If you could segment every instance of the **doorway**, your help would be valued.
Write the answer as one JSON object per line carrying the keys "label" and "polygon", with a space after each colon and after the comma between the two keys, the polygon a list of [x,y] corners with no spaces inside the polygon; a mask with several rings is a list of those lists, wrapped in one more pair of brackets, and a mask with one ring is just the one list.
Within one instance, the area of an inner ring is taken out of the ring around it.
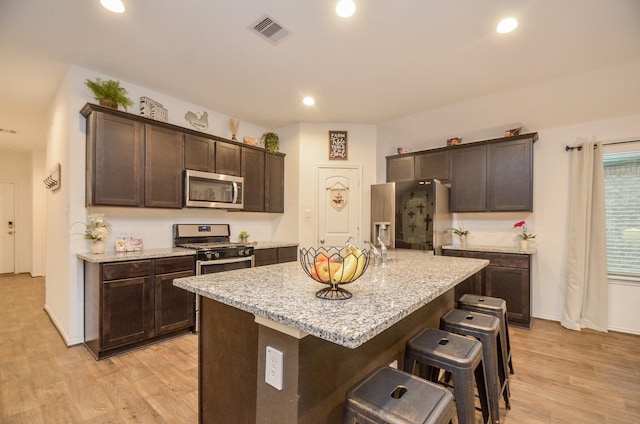
{"label": "doorway", "polygon": [[13,183],[4,183],[0,182],[0,274],[15,273],[15,196],[15,188]]}
{"label": "doorway", "polygon": [[319,246],[329,247],[334,246],[341,247],[350,237],[354,237],[361,244],[362,215],[361,211],[362,199],[362,167],[318,166],[318,214],[317,235],[316,239]]}

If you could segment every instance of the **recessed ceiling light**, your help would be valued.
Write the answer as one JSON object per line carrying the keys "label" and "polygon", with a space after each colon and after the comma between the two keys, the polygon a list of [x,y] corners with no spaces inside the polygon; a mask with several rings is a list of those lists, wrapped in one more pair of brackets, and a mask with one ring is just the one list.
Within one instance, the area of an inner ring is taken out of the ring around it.
{"label": "recessed ceiling light", "polygon": [[310,96],[305,96],[303,100],[303,103],[308,106],[312,106],[315,102],[315,100]]}
{"label": "recessed ceiling light", "polygon": [[122,13],[126,10],[125,9],[124,5],[121,0],[100,0],[101,5],[108,10],[115,13]]}
{"label": "recessed ceiling light", "polygon": [[496,29],[498,33],[507,33],[512,31],[515,30],[518,25],[518,21],[514,18],[509,17],[502,20],[501,20]]}
{"label": "recessed ceiling light", "polygon": [[339,16],[344,18],[352,16],[355,13],[356,7],[353,1],[351,0],[340,0],[337,4],[336,8],[336,12]]}

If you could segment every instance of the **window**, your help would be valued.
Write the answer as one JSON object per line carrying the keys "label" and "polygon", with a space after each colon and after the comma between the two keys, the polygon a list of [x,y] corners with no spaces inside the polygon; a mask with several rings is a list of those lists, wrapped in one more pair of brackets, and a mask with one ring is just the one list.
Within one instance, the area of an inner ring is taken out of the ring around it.
{"label": "window", "polygon": [[604,146],[603,153],[607,250],[608,271],[609,277],[640,281],[640,143],[624,143],[624,144]]}

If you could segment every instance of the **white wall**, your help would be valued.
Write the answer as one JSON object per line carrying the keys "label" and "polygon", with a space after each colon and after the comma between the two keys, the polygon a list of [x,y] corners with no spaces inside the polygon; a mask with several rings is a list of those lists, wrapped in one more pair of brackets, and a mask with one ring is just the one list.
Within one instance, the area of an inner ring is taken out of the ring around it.
{"label": "white wall", "polygon": [[[85,205],[85,164],[86,122],[79,112],[86,102],[95,103],[91,92],[84,84],[84,80],[99,77],[105,79],[118,77],[106,75],[72,65],[69,69],[51,109],[51,121],[47,141],[46,169],[59,162],[62,168],[62,188],[54,193],[47,193],[46,236],[46,301],[45,308],[68,345],[83,342],[83,263],[76,254],[89,251],[89,241],[83,238],[84,226],[89,212],[104,213],[107,221],[112,224],[112,233],[106,240],[108,250],[115,250],[115,240],[122,234],[143,239],[145,248],[166,248],[172,245],[172,223],[227,223],[231,225],[232,239],[237,240],[238,233],[244,230],[251,234],[250,240],[261,241],[274,240],[274,235],[278,235],[278,241],[297,241],[297,232],[283,222],[283,216],[295,216],[292,205],[296,198],[285,194],[285,214],[234,212],[206,209],[170,210],[166,209],[97,207],[88,209]],[[228,121],[230,117],[120,80],[122,84],[129,92],[129,97],[136,103],[128,112],[139,113],[139,97],[147,96],[163,104],[169,110],[169,123],[190,128],[183,115],[188,111],[208,113],[209,127],[207,133],[229,138]],[[241,121],[238,133],[238,140],[244,136],[259,137],[266,129]],[[281,151],[286,154],[286,149],[290,144],[285,141],[281,145]]]}
{"label": "white wall", "polygon": [[[370,212],[370,186],[376,182],[376,175],[375,165],[376,157],[376,142],[377,134],[375,126],[349,123],[301,123],[299,127],[299,193],[298,216],[299,239],[300,247],[317,247],[318,205],[318,174],[317,170],[319,166],[362,166],[362,197],[361,201],[363,221],[359,242],[369,238]],[[328,156],[328,130],[348,130],[348,160],[329,161]],[[305,213],[307,209],[311,211],[310,218],[305,217]]]}
{"label": "white wall", "polygon": [[[32,246],[32,178],[30,170],[31,168],[31,154],[27,152],[5,149],[0,149],[0,182],[11,183],[14,185],[14,214],[15,236],[14,243],[15,249],[14,268],[14,272],[19,273],[31,272],[32,268],[31,252]],[[2,231],[6,231],[6,223],[0,223]]]}
{"label": "white wall", "polygon": [[[640,72],[640,60],[562,79],[539,84],[534,87],[501,93],[433,111],[422,113],[381,124],[379,128],[377,167],[379,183],[385,180],[385,156],[395,154],[397,147],[406,146],[418,150],[445,146],[447,137],[462,136],[464,142],[501,137],[505,129],[523,125],[528,132],[538,131],[539,141],[534,144],[534,213],[509,213],[455,214],[456,223],[462,222],[471,233],[469,244],[511,245],[515,243],[512,225],[519,220],[527,221],[528,231],[538,234],[533,244],[538,249],[533,259],[532,286],[533,316],[560,321],[563,308],[567,235],[570,154],[564,150],[564,146],[587,140],[613,141],[640,138],[640,85],[635,83]],[[640,285],[609,283],[609,329],[640,334],[640,323],[634,310],[640,302]]]}

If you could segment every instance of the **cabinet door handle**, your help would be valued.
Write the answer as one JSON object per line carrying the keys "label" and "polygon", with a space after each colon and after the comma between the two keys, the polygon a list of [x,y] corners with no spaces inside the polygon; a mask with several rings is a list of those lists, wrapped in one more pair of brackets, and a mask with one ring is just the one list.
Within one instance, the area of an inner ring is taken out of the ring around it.
{"label": "cabinet door handle", "polygon": [[324,239],[320,239],[320,243],[323,244],[325,243],[325,240]]}

